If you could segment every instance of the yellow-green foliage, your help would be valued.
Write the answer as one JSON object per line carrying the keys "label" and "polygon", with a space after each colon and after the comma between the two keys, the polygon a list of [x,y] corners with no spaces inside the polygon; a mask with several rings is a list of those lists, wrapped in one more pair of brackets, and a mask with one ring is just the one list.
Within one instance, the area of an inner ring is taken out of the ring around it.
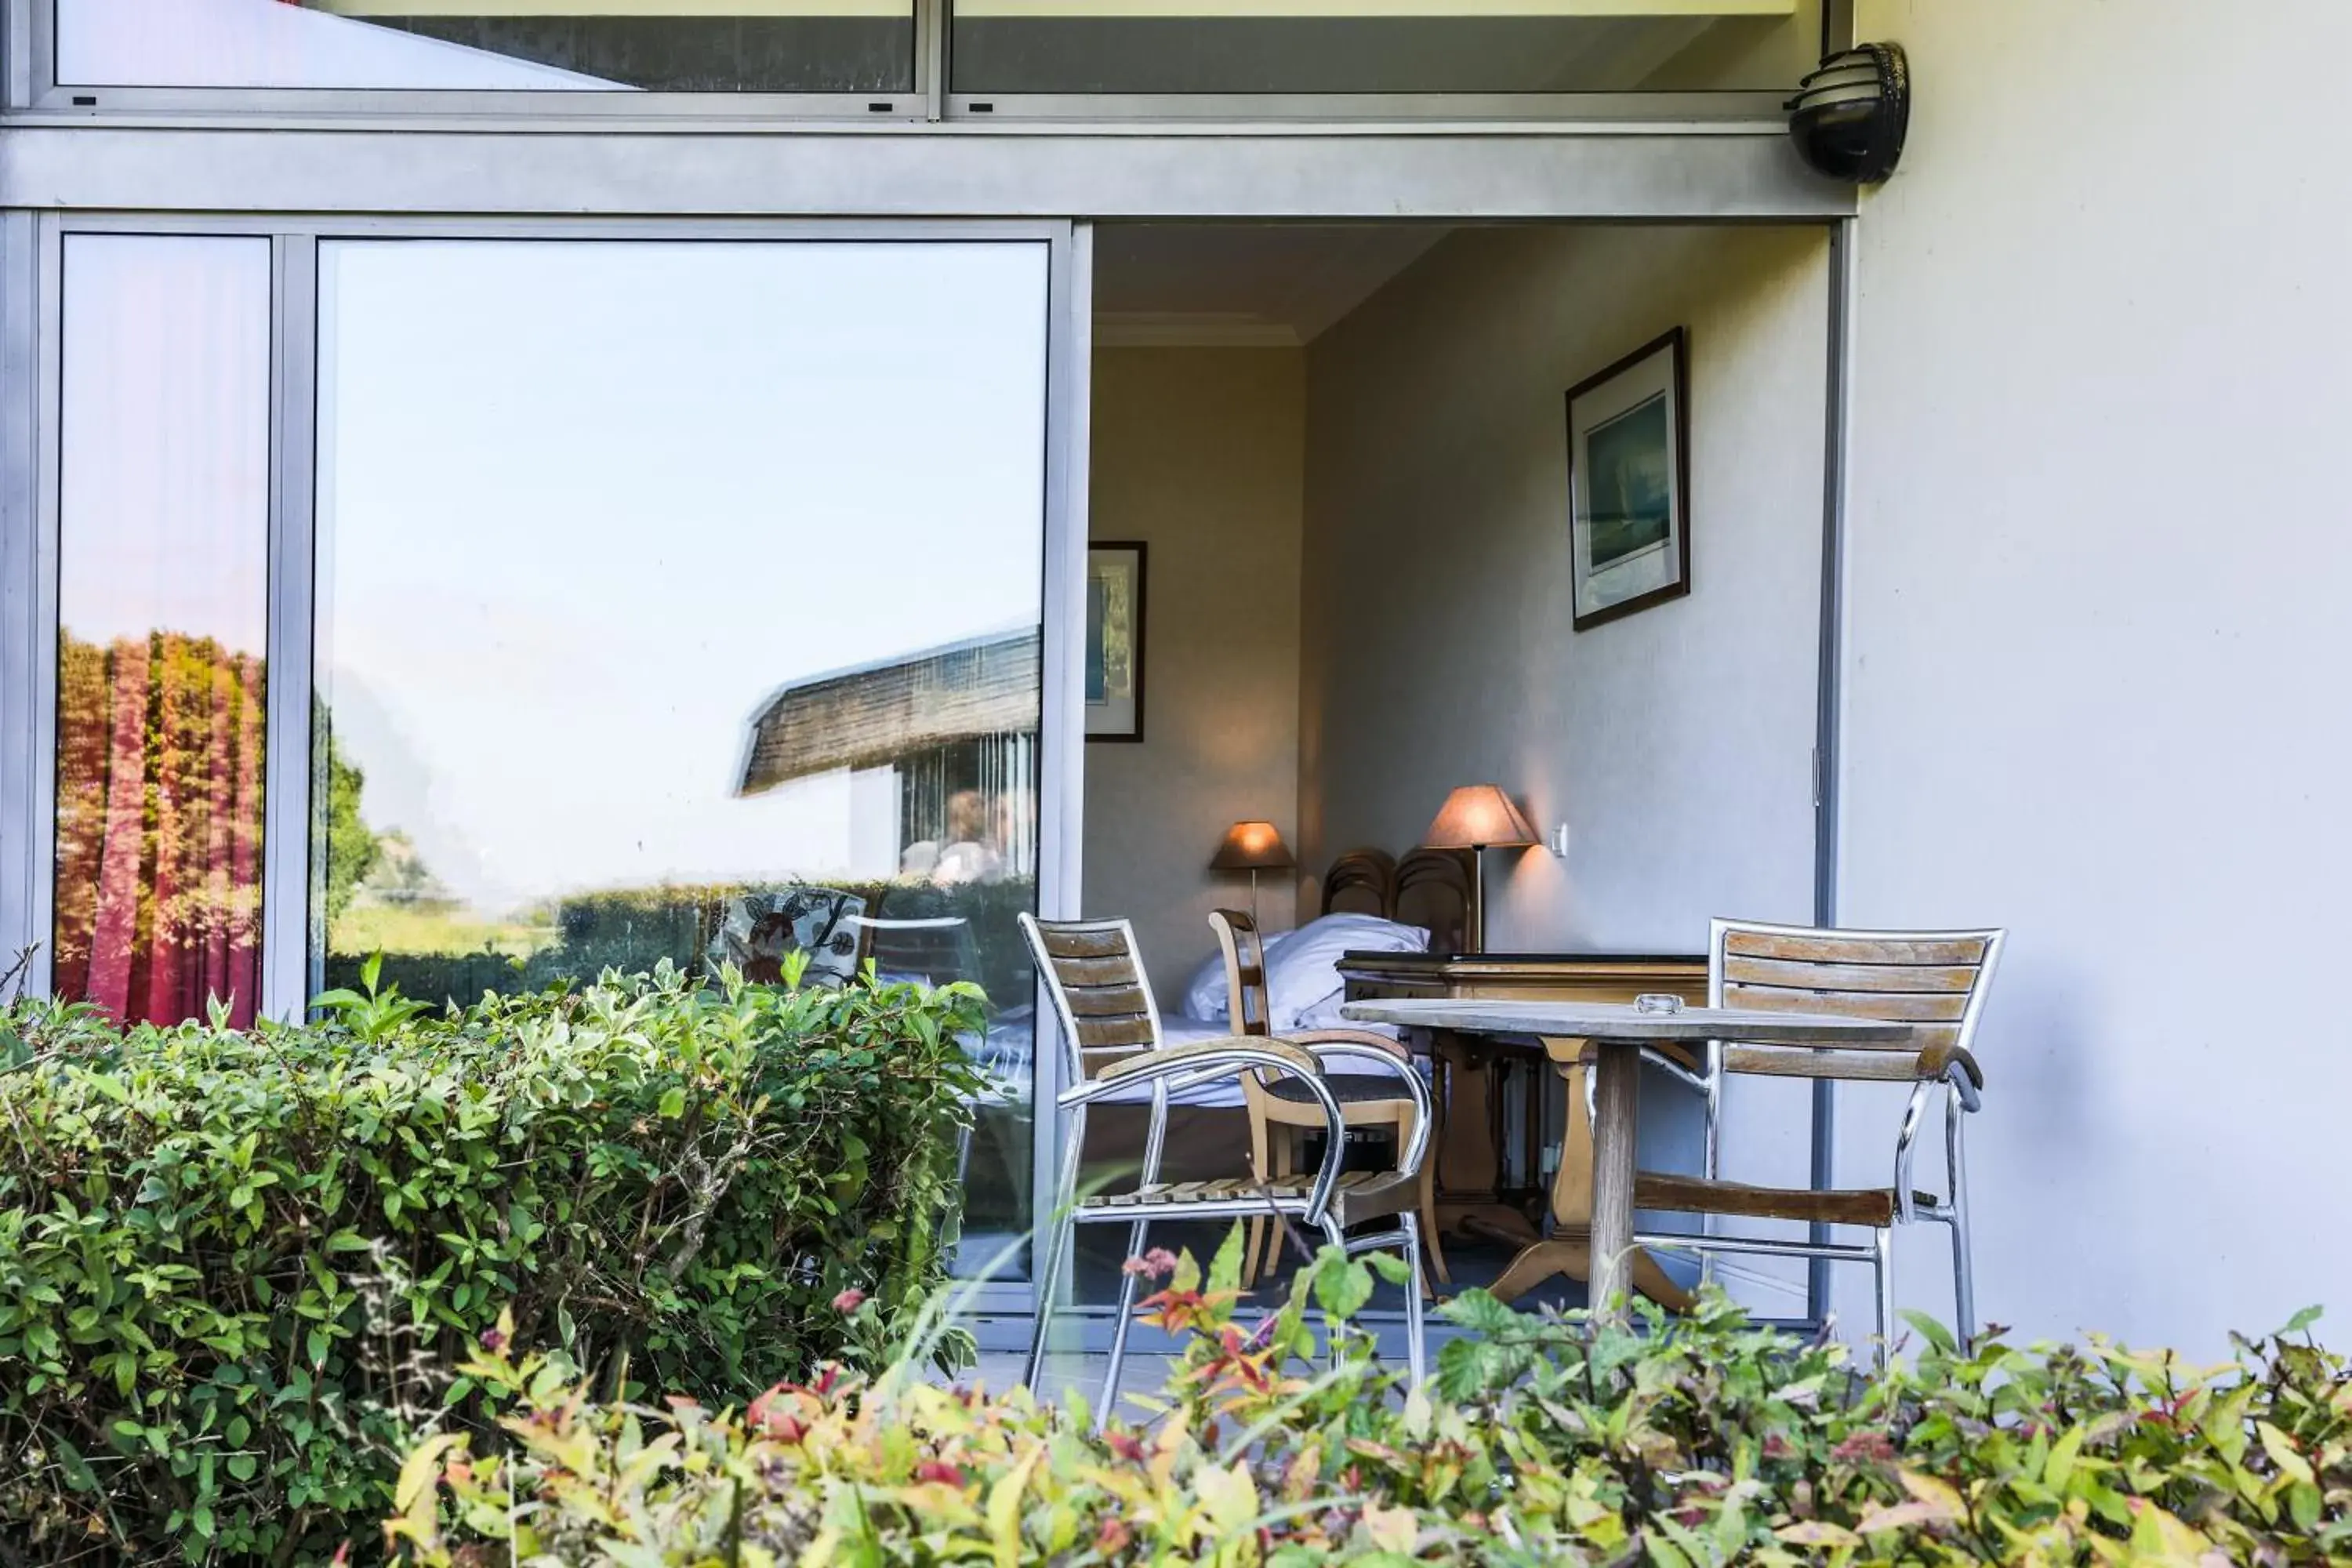
{"label": "yellow-green foliage", "polygon": [[1234,1319],[1239,1247],[1230,1244],[1204,1282],[1187,1259],[1146,1311],[1192,1340],[1150,1418],[1092,1436],[1085,1410],[926,1384],[911,1368],[776,1385],[740,1411],[594,1403],[559,1357],[512,1359],[495,1337],[469,1373],[513,1399],[502,1450],[447,1432],[411,1451],[386,1534],[424,1568],[604,1563],[640,1568],[887,1568],[919,1564],[1483,1564],[2293,1563],[2343,1561],[2352,1549],[2352,1390],[2343,1361],[2312,1346],[2298,1325],[2216,1367],[2117,1349],[1986,1346],[1965,1357],[1930,1323],[1916,1366],[1882,1375],[1853,1366],[1841,1348],[1753,1328],[1718,1294],[1681,1321],[1648,1312],[1633,1327],[1519,1314],[1474,1289],[1451,1308],[1467,1333],[1445,1346],[1432,1386],[1405,1390],[1345,1330],[1338,1365],[1314,1358],[1313,1317],[1336,1329],[1370,1293],[1366,1268],[1328,1250],[1295,1282],[1288,1304],[1254,1326]]}
{"label": "yellow-green foliage", "polygon": [[[482,1420],[478,1390],[454,1364],[506,1310],[540,1343],[560,1344],[609,1392],[650,1387],[719,1403],[751,1394],[779,1370],[873,1358],[939,1287],[954,1215],[952,1139],[972,1077],[957,1037],[981,1026],[981,999],[971,987],[698,988],[664,971],[439,1012],[388,993],[330,994],[313,1025],[118,1028],[92,1009],[27,1003],[0,1012],[0,1563],[318,1562],[389,1507],[399,1453],[418,1430]],[[875,1302],[853,1320],[832,1306],[850,1288]]]}

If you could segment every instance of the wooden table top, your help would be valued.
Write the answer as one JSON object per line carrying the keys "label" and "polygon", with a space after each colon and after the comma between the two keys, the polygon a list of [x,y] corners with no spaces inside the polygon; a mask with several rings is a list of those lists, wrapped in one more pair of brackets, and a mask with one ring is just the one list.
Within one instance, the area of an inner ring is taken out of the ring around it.
{"label": "wooden table top", "polygon": [[1475,1033],[1517,1034],[1627,1042],[1685,1042],[1727,1039],[1756,1044],[1839,1046],[1905,1045],[1914,1037],[1913,1025],[1830,1015],[1690,1007],[1675,1012],[1643,1012],[1630,1005],[1572,1001],[1413,998],[1364,1001],[1344,1005],[1341,1016],[1358,1022]]}

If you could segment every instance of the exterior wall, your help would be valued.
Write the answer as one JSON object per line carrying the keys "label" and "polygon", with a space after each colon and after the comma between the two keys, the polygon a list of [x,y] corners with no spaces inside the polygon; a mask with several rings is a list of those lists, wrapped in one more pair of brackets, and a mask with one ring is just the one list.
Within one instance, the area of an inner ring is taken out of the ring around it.
{"label": "exterior wall", "polygon": [[[1498,951],[1699,951],[1711,915],[1805,920],[1812,910],[1812,800],[1826,346],[1827,233],[1818,228],[1469,230],[1452,238],[1309,347],[1307,495],[1301,723],[1301,830],[1310,870],[1358,843],[1400,850],[1416,842],[1454,785],[1489,779],[1523,796],[1538,828],[1570,825],[1570,855],[1489,853],[1489,945]],[[1693,594],[1581,635],[1570,631],[1564,389],[1680,322],[1690,332]],[[1727,1106],[1726,1172],[1748,1180],[1802,1183],[1810,1167],[1809,1102],[1802,1084],[1750,1079],[1735,1087]],[[1645,1104],[1645,1159],[1664,1168],[1696,1168],[1697,1122],[1688,1093],[1658,1079]],[[1802,1289],[1755,1287],[1758,1279],[1801,1279],[1800,1268],[1755,1259],[1726,1272],[1758,1305],[1783,1314],[1802,1310]]]}
{"label": "exterior wall", "polygon": [[[1304,356],[1296,349],[1152,348],[1099,350],[1094,366],[1089,534],[1095,539],[1146,541],[1144,741],[1139,744],[1093,742],[1086,748],[1085,911],[1132,915],[1164,1010],[1175,1010],[1182,979],[1214,946],[1205,918],[1213,909],[1245,904],[1247,881],[1205,869],[1225,831],[1236,819],[1270,818],[1297,844],[1299,584],[1304,395]],[[1261,878],[1260,917],[1270,929],[1292,923],[1293,883],[1276,873]]]}
{"label": "exterior wall", "polygon": [[[2335,998],[2342,889],[2352,878],[2342,793],[2348,744],[2329,684],[2352,658],[2340,426],[2352,400],[2352,300],[2339,277],[2352,229],[2336,161],[2342,114],[2328,95],[2275,91],[2281,63],[2352,55],[2352,10],[2333,0],[2226,7],[2178,0],[2120,5],[2042,0],[1863,0],[1858,35],[1906,43],[1918,89],[1906,163],[1859,219],[1842,911],[1847,923],[2004,922],[2013,936],[1980,1037],[1990,1090],[1972,1141],[1980,1313],[2038,1336],[2091,1328],[2215,1352],[2226,1329],[2266,1330],[2310,1301],[2352,1306],[2352,1265],[2335,1211],[2352,1058]],[[1842,1177],[1884,1180],[1892,1109],[1847,1093],[1840,1106]],[[1918,1232],[1899,1255],[1903,1300],[1949,1313],[1939,1236]],[[1848,1313],[1867,1313],[1866,1276],[1844,1270]]]}

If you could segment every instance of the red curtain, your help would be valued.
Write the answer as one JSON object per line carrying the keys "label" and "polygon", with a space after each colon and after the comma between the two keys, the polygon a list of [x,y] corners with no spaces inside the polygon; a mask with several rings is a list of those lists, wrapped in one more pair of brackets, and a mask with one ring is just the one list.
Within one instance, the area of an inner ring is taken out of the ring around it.
{"label": "red curtain", "polygon": [[119,1019],[169,1023],[202,1015],[211,999],[224,999],[236,1026],[251,1023],[257,996],[264,677],[260,659],[223,648],[215,640],[164,632],[100,646],[66,635],[60,637],[56,915],[53,989],[58,995],[91,1001]]}

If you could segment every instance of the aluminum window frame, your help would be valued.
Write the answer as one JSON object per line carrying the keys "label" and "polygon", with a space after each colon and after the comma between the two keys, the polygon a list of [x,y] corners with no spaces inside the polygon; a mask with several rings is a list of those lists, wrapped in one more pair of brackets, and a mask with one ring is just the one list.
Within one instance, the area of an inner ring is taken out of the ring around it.
{"label": "aluminum window frame", "polygon": [[[1090,231],[1074,222],[1017,219],[500,219],[13,212],[0,217],[0,449],[6,480],[0,502],[0,722],[31,744],[0,749],[0,968],[37,942],[26,990],[48,994],[57,840],[55,813],[62,291],[65,243],[69,234],[266,238],[272,243],[268,716],[263,832],[262,1013],[298,1017],[307,1003],[311,921],[313,763],[310,738],[316,600],[318,245],[341,239],[835,243],[1015,243],[1045,246],[1047,284],[1040,576],[1044,656],[1040,683],[1038,908],[1046,918],[1074,918],[1080,907],[1084,758],[1083,665],[1087,366],[1091,350]],[[1032,1126],[1032,1225],[1053,1165],[1054,1052],[1036,1048]],[[996,1279],[972,1285],[965,1309],[984,1315],[1024,1315],[1032,1299],[1028,1281]]]}

